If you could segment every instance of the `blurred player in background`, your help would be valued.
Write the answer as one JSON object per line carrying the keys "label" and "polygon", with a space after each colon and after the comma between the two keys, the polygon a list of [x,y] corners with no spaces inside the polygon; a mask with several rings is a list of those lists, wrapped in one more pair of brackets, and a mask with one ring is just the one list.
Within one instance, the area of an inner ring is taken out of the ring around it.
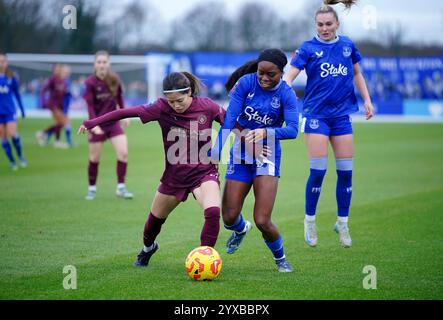
{"label": "blurred player in background", "polygon": [[69,117],[69,113],[70,103],[72,98],[71,89],[70,91],[71,85],[70,76],[71,74],[71,70],[70,66],[65,64],[66,65],[62,65],[61,70],[61,75],[64,80],[66,84],[66,90],[65,94],[63,98],[63,112],[65,120],[64,123],[65,123],[64,127],[66,142],[67,143],[69,147],[73,147],[71,130],[72,132],[71,123]]}
{"label": "blurred player in background", "polygon": [[[255,200],[253,216],[256,225],[261,232],[265,242],[273,255],[279,272],[292,272],[293,268],[285,256],[282,237],[271,219],[272,212],[277,192],[278,182],[280,175],[280,165],[281,153],[280,140],[297,138],[298,122],[297,99],[295,94],[289,86],[282,80],[283,70],[287,63],[286,55],[280,49],[266,49],[260,53],[258,59],[247,63],[233,73],[226,84],[226,88],[230,93],[230,101],[227,109],[226,118],[211,153],[212,157],[216,160],[220,160],[220,154],[227,137],[237,121],[242,128],[251,130],[242,142],[237,136],[230,153],[230,157],[227,169],[222,205],[222,214],[225,228],[233,232],[227,243],[227,253],[232,254],[237,250],[245,235],[251,228],[251,223],[244,220],[241,212],[245,198],[253,186]],[[258,143],[267,145],[273,155],[260,159],[243,150],[248,143]],[[284,121],[287,127],[282,127]]]}
{"label": "blurred player in background", "polygon": [[55,123],[44,130],[36,133],[37,141],[39,145],[43,146],[48,144],[52,136],[55,135],[54,147],[65,149],[69,147],[69,145],[61,141],[61,131],[64,127],[67,132],[68,130],[67,137],[70,141],[70,127],[69,120],[65,114],[64,111],[66,101],[65,98],[69,93],[68,86],[68,80],[70,73],[69,67],[57,63],[53,67],[53,75],[47,79],[41,91],[40,98],[42,107],[49,109],[51,113]]}
{"label": "blurred player in background", "polygon": [[352,192],[352,176],[354,151],[353,142],[353,132],[350,114],[354,113],[359,110],[354,90],[354,83],[362,97],[368,121],[374,114],[374,109],[367,88],[366,83],[359,66],[361,58],[359,51],[348,37],[336,35],[340,24],[337,13],[329,4],[343,3],[349,8],[357,1],[353,0],[325,0],[324,5],[315,13],[315,19],[317,34],[314,38],[303,43],[296,52],[291,62],[291,67],[283,79],[290,85],[302,70],[306,70],[307,82],[303,104],[303,112],[302,131],[304,135],[310,161],[310,174],[306,187],[306,198],[304,226],[305,240],[309,246],[316,246],[318,242],[315,223],[315,214],[323,180],[327,169],[328,159],[328,146],[330,142],[335,155],[337,176],[336,195],[338,211],[338,218],[334,228],[339,235],[340,243],[345,247],[351,247],[352,241],[348,226],[348,218]]}
{"label": "blurred player in background", "polygon": [[22,102],[19,90],[19,83],[13,72],[8,67],[8,63],[6,54],[0,53],[0,137],[2,141],[2,147],[10,163],[11,170],[17,170],[17,164],[14,158],[9,140],[10,138],[19,159],[19,163],[20,167],[24,168],[28,165],[22,153],[22,149],[20,137],[17,130],[16,109],[13,99],[13,95],[18,103],[21,112],[22,118],[25,118],[25,111]]}
{"label": "blurred player in background", "polygon": [[[124,120],[111,122],[101,126],[97,126],[92,129],[89,134],[89,154],[88,177],[89,185],[86,200],[92,200],[95,198],[97,189],[96,184],[98,173],[98,169],[104,142],[109,140],[114,148],[117,159],[116,169],[117,175],[117,183],[116,196],[126,199],[132,199],[134,195],[126,190],[125,181],[127,169],[128,151],[128,145],[127,138],[121,125],[128,126],[129,121],[125,118]],[[110,57],[107,51],[98,51],[95,56],[94,69],[94,74],[88,77],[85,83],[85,90],[84,97],[88,107],[89,119],[93,119],[118,109],[124,109],[125,106],[122,94],[122,86],[119,77],[111,71]]]}
{"label": "blurred player in background", "polygon": [[[155,240],[169,215],[181,202],[185,202],[190,192],[204,211],[205,222],[200,236],[201,246],[215,246],[219,232],[220,208],[221,201],[218,170],[216,166],[210,162],[207,153],[211,146],[211,129],[214,121],[222,123],[224,118],[225,111],[209,98],[201,98],[197,96],[201,88],[200,80],[190,73],[185,72],[168,74],[163,81],[163,91],[166,98],[161,98],[151,104],[115,111],[85,122],[79,129],[79,133],[87,130],[91,132],[97,125],[102,126],[128,117],[138,117],[144,124],[153,121],[158,122],[162,130],[165,158],[165,169],[151,207],[151,211],[144,228],[143,247],[135,262],[135,266],[142,267],[147,266],[151,257],[158,249],[158,244]],[[179,154],[177,159],[177,150]]]}

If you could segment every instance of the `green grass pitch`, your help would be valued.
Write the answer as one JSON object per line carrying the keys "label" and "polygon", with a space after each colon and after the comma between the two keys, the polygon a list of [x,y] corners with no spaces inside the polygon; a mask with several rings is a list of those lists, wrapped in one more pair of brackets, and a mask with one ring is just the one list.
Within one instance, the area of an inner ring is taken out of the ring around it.
{"label": "green grass pitch", "polygon": [[[25,153],[30,167],[14,172],[10,171],[4,154],[0,158],[0,299],[212,299],[256,299],[261,300],[288,299],[443,299],[443,124],[395,124],[355,123],[355,148],[354,177],[350,224],[353,246],[350,250],[340,247],[337,236],[332,229],[336,218],[335,187],[335,165],[331,156],[318,208],[317,224],[319,240],[318,248],[308,248],[303,239],[304,190],[308,172],[308,161],[302,137],[283,143],[282,176],[272,219],[284,237],[286,256],[296,269],[292,274],[278,274],[272,258],[256,227],[250,232],[237,253],[227,256],[223,247],[230,233],[222,228],[216,248],[222,256],[223,266],[220,277],[212,282],[193,282],[185,274],[184,261],[187,253],[199,244],[199,236],[203,220],[202,211],[192,197],[176,209],[165,224],[158,239],[160,250],[154,255],[148,268],[137,269],[131,266],[141,246],[143,226],[164,166],[163,150],[159,126],[154,123],[143,126],[134,120],[127,130],[129,141],[128,189],[136,194],[133,201],[116,199],[115,155],[109,143],[105,147],[99,171],[97,199],[91,202],[84,201],[86,190],[87,136],[74,136],[76,147],[70,151],[36,146],[34,132],[49,124],[49,120],[27,119],[19,123]],[[75,265],[77,272],[77,290],[65,290],[62,285],[65,275],[62,268],[67,265]],[[374,265],[377,271],[377,290],[363,289],[363,267]],[[247,219],[252,219],[253,193],[247,199],[243,212]],[[81,123],[74,120],[75,129]]]}

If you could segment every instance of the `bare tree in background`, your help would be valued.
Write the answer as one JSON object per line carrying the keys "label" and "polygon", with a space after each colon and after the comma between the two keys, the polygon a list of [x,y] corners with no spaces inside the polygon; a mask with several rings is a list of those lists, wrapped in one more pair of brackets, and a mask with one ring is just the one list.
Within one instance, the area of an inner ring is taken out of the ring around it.
{"label": "bare tree in background", "polygon": [[168,42],[170,47],[176,50],[204,50],[208,51],[221,50],[226,50],[230,47],[233,40],[232,35],[232,24],[227,18],[225,13],[226,9],[224,4],[215,1],[211,2],[206,2],[198,4],[183,17],[173,22],[171,29],[171,34]]}
{"label": "bare tree in background", "polygon": [[268,5],[260,3],[251,2],[242,6],[236,20],[236,27],[239,44],[242,50],[256,51],[271,47],[279,47],[281,43],[279,37],[279,15],[271,8]]}

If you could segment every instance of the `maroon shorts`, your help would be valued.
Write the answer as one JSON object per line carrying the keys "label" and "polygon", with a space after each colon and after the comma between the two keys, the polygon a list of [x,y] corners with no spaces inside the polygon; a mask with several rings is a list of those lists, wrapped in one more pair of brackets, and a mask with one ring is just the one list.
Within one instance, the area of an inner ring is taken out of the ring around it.
{"label": "maroon shorts", "polygon": [[102,142],[103,142],[116,136],[124,134],[124,131],[121,126],[118,122],[110,126],[102,127],[101,128],[104,132],[104,134],[100,135],[93,134],[92,132],[89,132],[89,142],[93,143]]}
{"label": "maroon shorts", "polygon": [[161,183],[157,191],[160,193],[167,195],[175,196],[178,201],[184,202],[187,200],[189,193],[193,193],[194,190],[198,188],[204,183],[210,181],[216,181],[220,186],[219,175],[217,172],[211,172],[204,176],[194,185],[186,188],[174,187]]}

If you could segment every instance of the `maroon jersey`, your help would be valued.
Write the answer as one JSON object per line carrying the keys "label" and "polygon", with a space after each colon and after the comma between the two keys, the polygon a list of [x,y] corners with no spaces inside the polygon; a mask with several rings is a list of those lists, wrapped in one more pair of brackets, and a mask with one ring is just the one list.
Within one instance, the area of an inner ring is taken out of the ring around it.
{"label": "maroon jersey", "polygon": [[116,96],[113,95],[105,82],[94,75],[91,75],[85,82],[85,89],[84,98],[87,103],[88,109],[89,119],[93,119],[97,117],[105,114],[115,110],[119,108],[124,108],[124,104],[122,94],[122,89],[120,84]]}
{"label": "maroon jersey", "polygon": [[[162,129],[165,157],[165,171],[160,182],[175,187],[188,187],[194,185],[195,181],[215,169],[214,164],[210,163],[207,154],[212,145],[210,134],[213,121],[223,123],[225,111],[211,100],[207,98],[194,97],[190,107],[183,113],[176,113],[169,105],[166,99],[162,98],[152,104],[144,106],[139,115],[142,122],[157,121]],[[202,160],[209,164],[201,164]]]}
{"label": "maroon jersey", "polygon": [[119,110],[93,120],[85,121],[84,124],[89,130],[95,126],[104,124],[124,118],[131,117],[139,117],[143,123],[153,121],[157,121],[161,127],[163,138],[165,157],[165,170],[161,179],[161,182],[169,186],[177,188],[185,188],[193,186],[205,176],[217,171],[215,165],[210,162],[207,155],[212,145],[211,134],[211,130],[213,121],[223,123],[225,114],[224,110],[209,98],[194,97],[191,106],[183,113],[176,113],[169,105],[166,99],[162,98],[153,103],[123,110]]}
{"label": "maroon jersey", "polygon": [[[50,109],[56,108],[63,109],[64,96],[68,91],[67,83],[64,79],[54,76],[48,78],[41,91],[41,97],[42,105]],[[46,92],[49,92],[49,95],[46,100]]]}

